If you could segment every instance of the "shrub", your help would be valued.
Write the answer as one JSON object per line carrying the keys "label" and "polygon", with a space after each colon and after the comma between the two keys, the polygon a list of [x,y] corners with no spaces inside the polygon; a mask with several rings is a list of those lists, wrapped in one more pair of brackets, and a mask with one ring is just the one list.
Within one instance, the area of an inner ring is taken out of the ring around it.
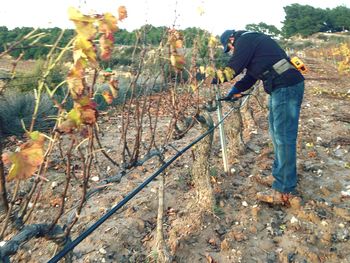
{"label": "shrub", "polygon": [[[45,62],[41,60],[36,61],[33,69],[30,69],[24,72],[17,72],[15,77],[9,84],[9,86],[14,88],[22,92],[26,92],[34,90],[38,85],[38,81],[42,75],[42,71],[44,70]],[[46,83],[50,89],[54,88],[64,80],[68,70],[62,63],[54,67],[46,78]]]}
{"label": "shrub", "polygon": [[[25,132],[23,128],[22,121],[24,124],[26,129],[28,129],[30,125],[35,105],[35,98],[33,92],[21,92],[13,90],[12,91],[8,91],[0,97],[0,133],[2,129],[3,136],[12,136],[10,135],[22,136]],[[55,117],[57,116],[58,110],[48,95],[44,93],[39,104],[39,110],[34,129],[42,132],[49,131],[55,123]],[[102,95],[104,90],[110,90],[107,84],[99,85],[94,97],[98,110],[106,110],[110,107],[114,107],[121,104],[126,100],[131,98],[131,90],[128,88],[130,84],[128,78],[120,78],[120,87],[118,95],[113,101],[112,105],[108,105]],[[143,96],[162,90],[165,88],[159,84],[158,84],[149,89],[146,89],[137,84],[135,92],[135,97]],[[54,97],[59,104],[65,96],[64,92],[65,88],[62,85],[62,88],[58,89]],[[65,103],[64,107],[68,112],[73,106],[73,101],[70,96]]]}
{"label": "shrub", "polygon": [[[26,128],[30,128],[29,127],[32,120],[32,114],[34,110],[35,103],[35,99],[33,93],[21,93],[9,92],[5,93],[3,97],[0,97],[0,110],[1,128],[4,136],[16,135],[17,136],[22,136],[25,132],[23,128],[22,120]],[[47,95],[43,95],[40,103],[38,115],[34,128],[36,130],[42,131],[46,131],[50,129],[54,124],[55,120],[51,118],[57,114],[57,110],[54,106],[52,101]]]}

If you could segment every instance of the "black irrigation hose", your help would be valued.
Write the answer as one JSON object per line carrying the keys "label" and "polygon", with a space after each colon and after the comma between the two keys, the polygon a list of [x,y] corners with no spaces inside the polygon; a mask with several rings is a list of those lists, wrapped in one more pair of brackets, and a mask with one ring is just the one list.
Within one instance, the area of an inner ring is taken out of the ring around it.
{"label": "black irrigation hose", "polygon": [[232,107],[226,114],[221,121],[204,133],[181,150],[177,152],[177,154],[172,157],[169,161],[164,164],[152,175],[145,180],[142,184],[137,187],[131,192],[121,201],[108,212],[104,215],[96,222],[86,230],[79,236],[74,240],[63,248],[61,251],[48,261],[48,263],[56,263],[61,259],[71,250],[75,247],[89,235],[95,230],[111,216],[122,207],[152,181],[179,157],[194,145],[211,133],[230,115],[232,111],[236,110],[242,107],[242,105],[239,107]]}

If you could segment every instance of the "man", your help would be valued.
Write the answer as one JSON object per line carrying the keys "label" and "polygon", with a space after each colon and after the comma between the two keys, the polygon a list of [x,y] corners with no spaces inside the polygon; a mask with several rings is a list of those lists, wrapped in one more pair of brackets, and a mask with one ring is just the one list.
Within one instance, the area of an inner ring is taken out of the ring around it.
{"label": "man", "polygon": [[268,36],[261,33],[244,31],[226,30],[221,36],[221,42],[224,48],[224,53],[231,52],[232,54],[227,66],[234,70],[234,77],[238,75],[246,68],[246,72],[243,78],[236,83],[229,92],[227,97],[239,96],[240,93],[245,91],[252,87],[257,80],[262,80],[265,91],[270,94],[269,101],[269,131],[273,144],[275,157],[272,169],[272,175],[271,188],[267,191],[257,193],[257,199],[263,202],[274,204],[288,204],[290,199],[295,197],[297,182],[296,155],[296,147],[298,128],[299,115],[304,93],[304,77],[290,62],[288,57],[284,50],[272,39]]}

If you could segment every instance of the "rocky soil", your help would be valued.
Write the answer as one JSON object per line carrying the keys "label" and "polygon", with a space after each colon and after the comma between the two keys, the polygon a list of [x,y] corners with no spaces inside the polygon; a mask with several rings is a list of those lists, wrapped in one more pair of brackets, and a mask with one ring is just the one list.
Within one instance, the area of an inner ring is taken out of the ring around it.
{"label": "rocky soil", "polygon": [[[164,223],[166,244],[174,258],[174,262],[184,263],[189,262],[231,263],[236,262],[326,262],[343,263],[350,262],[350,84],[350,76],[339,75],[335,68],[326,67],[320,60],[307,60],[310,70],[306,77],[306,92],[302,107],[298,145],[298,164],[299,180],[298,189],[302,198],[302,202],[293,203],[290,207],[266,205],[256,201],[255,193],[267,188],[251,179],[254,174],[270,174],[273,155],[267,127],[267,111],[256,104],[254,114],[257,124],[245,129],[244,140],[248,147],[246,152],[237,157],[231,164],[233,175],[225,175],[223,169],[218,132],[215,133],[211,162],[212,185],[217,199],[217,207],[201,215],[196,207],[195,190],[191,182],[191,151],[187,152],[166,170],[165,202],[166,212]],[[155,180],[82,242],[74,250],[74,262],[153,262],[156,255],[153,251],[154,247],[158,204],[158,180]],[[112,184],[106,189],[91,197],[72,234],[73,239],[95,222],[156,170],[160,166],[155,159],[144,166],[129,173],[117,184]],[[56,251],[56,246],[38,238],[25,244],[18,254],[13,257],[14,262],[46,262]],[[118,117],[104,116],[100,120],[100,125],[104,135],[101,139],[102,144],[111,148],[111,155],[118,141],[114,136],[118,128]],[[108,160],[101,160],[99,177],[112,176],[115,169]],[[192,130],[186,137],[174,143],[175,148],[180,149],[188,144],[199,134],[198,130]],[[44,205],[33,218],[40,218],[45,212]],[[168,159],[177,153],[174,149],[166,154]],[[65,179],[58,174],[55,180],[58,184]],[[52,198],[55,190],[51,189]],[[229,106],[225,105],[226,112]]]}

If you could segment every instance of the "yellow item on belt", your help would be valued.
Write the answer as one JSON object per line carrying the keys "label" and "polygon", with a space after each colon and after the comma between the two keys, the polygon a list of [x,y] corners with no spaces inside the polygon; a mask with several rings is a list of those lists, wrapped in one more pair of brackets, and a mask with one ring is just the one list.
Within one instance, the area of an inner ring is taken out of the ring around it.
{"label": "yellow item on belt", "polygon": [[300,71],[302,73],[306,73],[307,71],[307,69],[304,63],[299,58],[295,56],[296,57],[291,58],[290,62],[294,65],[296,69]]}

